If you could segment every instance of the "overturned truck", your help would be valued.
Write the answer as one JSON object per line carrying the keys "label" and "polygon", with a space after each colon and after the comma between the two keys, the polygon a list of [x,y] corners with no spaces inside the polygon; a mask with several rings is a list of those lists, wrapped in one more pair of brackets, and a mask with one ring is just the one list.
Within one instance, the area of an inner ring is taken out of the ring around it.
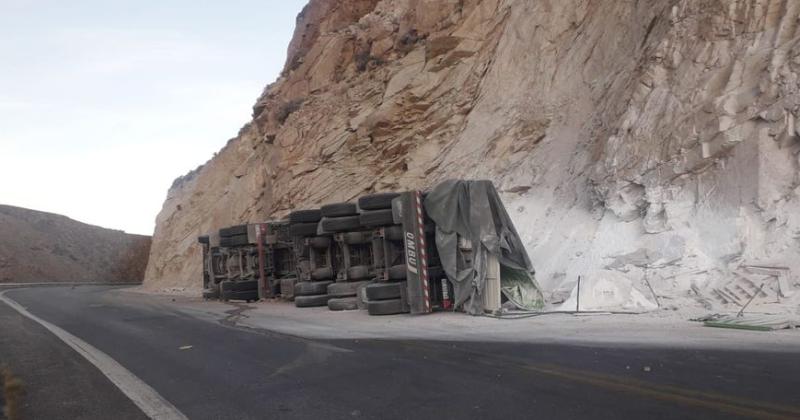
{"label": "overturned truck", "polygon": [[533,269],[518,235],[491,181],[444,181],[429,192],[378,193],[361,197],[354,203],[327,204],[318,209],[302,209],[291,212],[285,220],[231,226],[198,238],[203,250],[203,296],[207,299],[254,301],[269,298],[280,298],[292,301],[298,308],[326,306],[332,310],[366,309],[371,316],[407,313],[423,314],[439,310],[462,309],[470,313],[497,312],[503,306],[538,311],[544,304],[541,292],[533,276]]}

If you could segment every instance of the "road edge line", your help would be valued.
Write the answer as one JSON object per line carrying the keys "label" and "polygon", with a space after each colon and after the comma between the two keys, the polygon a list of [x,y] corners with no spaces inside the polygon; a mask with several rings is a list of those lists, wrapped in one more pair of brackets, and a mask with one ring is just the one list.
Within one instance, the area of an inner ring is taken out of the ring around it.
{"label": "road edge line", "polygon": [[154,389],[108,355],[86,342],[57,326],[42,319],[31,313],[24,307],[12,299],[6,296],[7,291],[0,291],[0,300],[22,315],[36,322],[52,333],[93,365],[111,381],[115,386],[151,419],[188,420],[186,416]]}

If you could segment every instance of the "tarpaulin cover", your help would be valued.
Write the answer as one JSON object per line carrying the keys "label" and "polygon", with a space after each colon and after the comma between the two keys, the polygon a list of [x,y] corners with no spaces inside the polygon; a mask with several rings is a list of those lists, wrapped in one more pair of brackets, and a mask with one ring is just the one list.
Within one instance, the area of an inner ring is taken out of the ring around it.
{"label": "tarpaulin cover", "polygon": [[[486,280],[487,259],[489,255],[496,255],[501,265],[501,292],[520,309],[533,310],[541,309],[544,303],[541,291],[533,276],[534,270],[519,236],[492,182],[485,180],[449,180],[441,183],[428,193],[424,202],[426,213],[436,223],[436,244],[443,268],[454,287],[456,308],[462,307],[471,314],[483,314],[483,297]],[[458,236],[471,240],[473,252],[471,265],[459,249]]]}

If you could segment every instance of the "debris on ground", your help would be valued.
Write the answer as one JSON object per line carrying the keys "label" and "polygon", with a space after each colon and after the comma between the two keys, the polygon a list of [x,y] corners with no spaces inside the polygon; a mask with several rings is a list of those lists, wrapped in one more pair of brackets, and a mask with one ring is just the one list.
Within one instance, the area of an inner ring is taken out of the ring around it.
{"label": "debris on ground", "polygon": [[704,322],[704,326],[708,327],[738,329],[760,331],[767,331],[798,328],[800,325],[800,320],[783,315],[763,314],[749,314],[740,316],[729,314],[711,314],[706,316],[694,319],[692,321]]}

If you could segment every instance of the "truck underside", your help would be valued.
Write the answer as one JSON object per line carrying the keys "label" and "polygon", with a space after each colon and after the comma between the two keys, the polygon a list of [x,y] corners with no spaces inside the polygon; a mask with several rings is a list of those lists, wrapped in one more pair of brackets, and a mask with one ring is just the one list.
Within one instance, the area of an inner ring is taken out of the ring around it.
{"label": "truck underside", "polygon": [[[448,310],[454,308],[454,277],[473,270],[474,260],[472,245],[469,238],[453,233],[459,240],[450,274],[443,268],[437,245],[437,225],[425,211],[425,194],[421,190],[400,193],[381,193],[362,196],[354,203],[338,203],[325,205],[318,209],[304,209],[291,212],[286,219],[228,227],[198,238],[203,250],[203,296],[208,299],[252,301],[269,298],[280,298],[291,301],[298,307],[328,306],[332,310],[366,309],[370,315],[409,313],[427,313],[437,310]],[[497,289],[497,302],[484,304],[485,308],[499,309],[502,297]]]}

